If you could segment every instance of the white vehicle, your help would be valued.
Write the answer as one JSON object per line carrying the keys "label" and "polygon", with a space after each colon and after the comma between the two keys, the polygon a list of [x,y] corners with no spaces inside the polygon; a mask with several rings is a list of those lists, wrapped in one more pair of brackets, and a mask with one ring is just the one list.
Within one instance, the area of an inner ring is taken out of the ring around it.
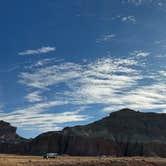
{"label": "white vehicle", "polygon": [[46,153],[43,157],[44,159],[55,158],[58,156],[58,153]]}

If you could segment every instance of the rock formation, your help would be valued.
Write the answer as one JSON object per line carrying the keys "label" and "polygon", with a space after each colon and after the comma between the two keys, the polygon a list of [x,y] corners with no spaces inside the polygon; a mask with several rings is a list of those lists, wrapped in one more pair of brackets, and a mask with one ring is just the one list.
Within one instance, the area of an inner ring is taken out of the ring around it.
{"label": "rock formation", "polygon": [[2,121],[0,121],[0,143],[15,143],[15,144],[25,139],[23,139],[23,138],[19,136],[16,132],[16,127],[11,126],[9,123]]}
{"label": "rock formation", "polygon": [[87,125],[82,126],[68,127],[58,132],[55,131],[51,132],[44,133],[31,140],[26,140],[20,137],[16,133],[16,128],[9,125],[11,124],[1,121],[0,124],[0,152],[7,153],[34,154],[36,155],[41,154],[48,152],[56,152],[60,154],[79,155],[91,155],[89,156],[98,155],[125,156],[157,156],[166,157],[166,130],[165,126],[166,122],[166,114],[150,113],[146,113],[138,112],[128,109],[124,109],[117,112],[112,112],[109,116],[104,118],[100,120]]}

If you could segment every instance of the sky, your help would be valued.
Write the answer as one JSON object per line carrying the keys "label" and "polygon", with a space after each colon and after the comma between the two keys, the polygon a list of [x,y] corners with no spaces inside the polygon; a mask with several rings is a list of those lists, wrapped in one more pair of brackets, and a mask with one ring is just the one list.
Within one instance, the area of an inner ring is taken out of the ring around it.
{"label": "sky", "polygon": [[0,7],[0,20],[1,20],[0,33],[0,119],[9,122],[13,125],[18,127],[17,132],[22,136],[27,138],[34,137],[43,132],[60,130],[68,126],[83,125],[98,120],[112,112],[124,108],[129,108],[137,111],[166,113],[166,21],[166,0],[75,0],[17,0],[13,1],[9,0],[2,0]]}

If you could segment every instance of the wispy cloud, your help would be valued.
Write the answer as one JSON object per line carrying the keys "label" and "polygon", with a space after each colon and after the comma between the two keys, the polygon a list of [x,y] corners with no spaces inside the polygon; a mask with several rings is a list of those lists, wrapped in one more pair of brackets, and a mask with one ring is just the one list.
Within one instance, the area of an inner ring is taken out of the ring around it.
{"label": "wispy cloud", "polygon": [[121,18],[121,21],[124,22],[132,22],[134,25],[136,23],[136,19],[135,16],[125,16]]}
{"label": "wispy cloud", "polygon": [[34,50],[29,49],[31,50],[27,50],[17,53],[20,55],[36,55],[43,54],[54,51],[57,49],[55,47],[45,46],[47,47],[42,47],[38,49]]}
{"label": "wispy cloud", "polygon": [[25,99],[29,101],[30,102],[38,102],[43,100],[43,98],[40,94],[42,93],[39,91],[35,91],[30,93],[26,96],[25,95]]}
{"label": "wispy cloud", "polygon": [[[58,85],[63,83],[68,88],[63,92],[56,90],[56,97],[59,98],[63,97],[63,100],[78,105],[82,104],[86,105],[91,104],[102,104],[114,106],[120,105],[125,107],[140,108],[142,109],[141,102],[145,101],[144,106],[145,109],[150,110],[154,108],[157,109],[164,109],[164,104],[165,100],[163,95],[160,91],[165,89],[165,85],[163,82],[165,78],[163,74],[165,70],[161,70],[160,75],[156,72],[158,71],[149,72],[145,70],[146,66],[142,65],[142,61],[140,59],[145,57],[149,55],[149,52],[139,51],[135,51],[133,57],[129,58],[103,58],[91,63],[82,64],[70,63],[69,62],[59,63],[49,66],[43,68],[35,69],[35,71],[21,73],[19,82],[29,87],[34,88],[39,90],[48,91],[53,86]],[[148,79],[152,79],[150,82],[144,81]],[[141,81],[145,83],[142,86],[140,83]],[[160,104],[154,104],[160,101]]]}
{"label": "wispy cloud", "polygon": [[[60,61],[48,59],[48,58],[37,61],[30,66],[25,66],[24,71],[19,74],[19,80],[18,82],[27,88],[28,92],[25,97],[26,102],[30,102],[26,107],[11,111],[10,113],[1,113],[0,116],[6,120],[14,124],[19,123],[24,128],[29,128],[29,126],[37,126],[45,131],[59,129],[63,123],[82,121],[84,121],[90,118],[90,114],[85,113],[88,107],[93,110],[94,105],[101,105],[101,110],[103,113],[127,107],[138,110],[150,111],[155,110],[165,112],[166,105],[165,94],[166,94],[165,75],[165,67],[160,70],[149,70],[146,63],[143,63],[145,57],[150,55],[150,52],[140,50],[131,52],[129,57],[123,58],[104,57],[93,61],[86,61],[83,63],[79,63]],[[67,108],[71,110],[60,110],[60,112],[56,112],[56,110],[66,106],[70,104]],[[81,107],[84,109],[77,109]],[[48,120],[50,124],[47,124]]]}
{"label": "wispy cloud", "polygon": [[[113,107],[111,106],[106,107],[102,110],[110,112],[126,107],[128,107],[137,110],[143,110],[147,111],[150,110],[154,110],[160,112],[166,112],[165,105],[166,107],[164,95],[165,91],[163,88],[165,89],[166,88],[165,84],[161,83],[157,83],[159,84],[155,84],[148,86],[140,86],[128,92],[125,92],[125,96],[123,95],[119,95],[118,97],[117,104],[113,105]],[[118,100],[120,101],[118,104]]]}
{"label": "wispy cloud", "polygon": [[136,50],[130,54],[137,57],[146,57],[150,55],[152,53],[141,50]]}
{"label": "wispy cloud", "polygon": [[73,63],[67,62],[69,63],[63,63],[59,65],[54,64],[54,65],[43,67],[45,68],[39,68],[32,72],[33,73],[25,72],[21,73],[19,82],[27,86],[35,88],[45,89],[50,86],[56,84],[71,80],[75,79],[79,77],[80,77],[82,70],[81,65]]}
{"label": "wispy cloud", "polygon": [[56,106],[64,105],[68,103],[67,102],[55,101],[50,101],[48,102],[40,103],[21,109],[19,109],[9,113],[1,112],[0,113],[1,118],[6,121],[10,122],[14,125],[21,127],[19,128],[24,128],[24,130],[30,130],[28,129],[35,130],[36,130],[40,132],[54,130],[60,130],[59,124],[64,123],[72,122],[83,121],[87,119],[88,117],[89,116],[79,114],[80,110],[81,109],[76,110],[58,113],[55,112],[51,113],[47,112],[49,108],[50,109],[52,107],[56,108]]}
{"label": "wispy cloud", "polygon": [[166,77],[166,71],[162,70],[158,72],[160,73],[159,74],[162,76]]}
{"label": "wispy cloud", "polygon": [[124,15],[117,15],[113,17],[112,16],[112,20],[121,20],[119,21],[126,23],[124,22],[129,23],[136,24],[137,21],[135,16],[131,15],[126,15],[128,16]]}
{"label": "wispy cloud", "polygon": [[102,35],[98,38],[96,39],[96,43],[107,42],[109,42],[113,40],[116,36],[117,35],[110,33],[106,33],[108,34]]}

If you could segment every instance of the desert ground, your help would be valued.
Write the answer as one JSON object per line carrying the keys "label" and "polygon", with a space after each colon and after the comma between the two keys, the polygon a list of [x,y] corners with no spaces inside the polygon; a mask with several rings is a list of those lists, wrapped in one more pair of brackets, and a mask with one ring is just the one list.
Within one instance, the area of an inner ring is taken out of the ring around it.
{"label": "desert ground", "polygon": [[28,156],[8,155],[0,155],[0,166],[166,166],[166,159],[162,158],[154,158],[134,157],[126,157],[121,158],[109,157],[78,157],[60,156],[54,159],[50,159],[46,160],[39,156]]}

